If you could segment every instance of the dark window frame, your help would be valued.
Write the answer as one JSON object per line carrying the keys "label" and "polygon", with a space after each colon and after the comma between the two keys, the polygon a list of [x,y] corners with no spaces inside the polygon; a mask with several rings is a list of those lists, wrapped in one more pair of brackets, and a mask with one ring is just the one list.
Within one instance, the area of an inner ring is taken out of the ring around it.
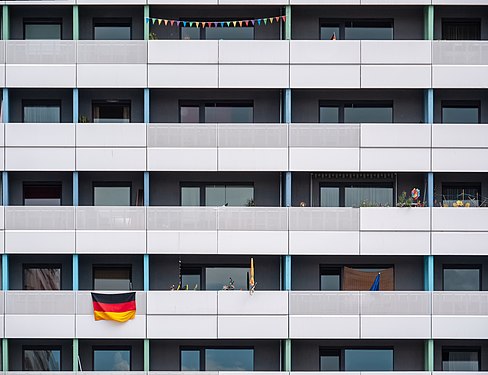
{"label": "dark window frame", "polygon": [[129,283],[130,287],[128,291],[132,291],[134,290],[133,281],[133,266],[130,262],[129,264],[125,263],[123,264],[92,264],[92,290],[98,290],[96,289],[95,288],[95,271],[98,270],[119,269],[124,269],[124,268],[129,270]]}
{"label": "dark window frame", "polygon": [[[206,30],[209,28],[215,28],[213,25],[212,26],[203,28],[199,27],[199,40],[206,40]],[[182,29],[190,26],[184,26],[181,20],[178,29],[178,39],[182,41]],[[242,28],[252,28],[253,32],[253,38],[248,40],[256,40],[255,27],[250,21],[248,27],[243,24]],[[210,21],[203,21],[206,22],[220,22],[227,21],[227,18],[214,18]],[[185,21],[194,22],[199,22],[202,20],[200,19],[185,18]],[[241,21],[250,20],[250,18],[247,19],[237,20],[237,22]],[[234,27],[225,25],[223,28],[229,28]],[[222,28],[220,25],[216,28]]]}
{"label": "dark window frame", "polygon": [[63,290],[63,280],[62,276],[63,272],[62,264],[60,263],[23,263],[22,266],[22,290],[28,290],[26,289],[25,288],[25,273],[24,273],[26,269],[33,269],[54,268],[59,268],[60,270],[60,291]]}
{"label": "dark window frame", "polygon": [[339,28],[339,35],[336,35],[337,40],[345,40],[345,31],[346,27],[353,27],[351,26],[346,26],[355,23],[369,23],[373,24],[376,23],[380,24],[384,23],[385,24],[390,23],[392,31],[392,40],[395,40],[395,31],[394,18],[349,18],[345,19],[337,18],[320,18],[318,25],[318,32],[319,40],[327,40],[331,38],[322,39],[321,31],[322,27],[328,26],[337,27]]}
{"label": "dark window frame", "polygon": [[[443,17],[441,20],[441,40],[481,40],[481,18],[455,18]],[[446,24],[452,24],[450,25],[459,24],[457,25],[466,24],[471,24],[478,27],[479,39],[446,39],[445,36],[445,30]]]}
{"label": "dark window frame", "polygon": [[[221,264],[201,263],[197,264],[181,265],[181,273],[190,272],[186,274],[195,275],[195,274],[200,275],[200,290],[207,290],[206,283],[207,282],[206,277],[206,272],[207,268],[236,268],[249,269],[249,264],[240,263],[238,264],[230,264],[226,263]],[[249,288],[249,282],[247,282],[247,291]],[[249,271],[247,277],[249,280]],[[184,287],[184,285],[181,286]]]}
{"label": "dark window frame", "polygon": [[25,188],[28,187],[59,187],[60,189],[60,206],[64,205],[63,204],[62,186],[62,181],[24,181],[22,184],[22,200],[24,207],[25,205]]}
{"label": "dark window frame", "polygon": [[208,207],[205,205],[206,195],[205,188],[211,186],[217,186],[228,187],[226,186],[233,187],[231,186],[238,187],[252,187],[253,191],[254,201],[256,201],[256,192],[254,182],[207,182],[180,182],[179,193],[179,205],[182,206],[182,188],[189,187],[189,188],[194,187],[198,187],[200,190],[200,207]]}
{"label": "dark window frame", "polygon": [[345,371],[345,351],[348,350],[392,350],[392,357],[393,371],[395,371],[395,353],[394,346],[387,346],[383,347],[373,346],[360,347],[362,346],[333,347],[319,346],[319,371],[323,371],[320,368],[320,360],[322,353],[329,352],[339,352],[340,364],[340,371]]}
{"label": "dark window frame", "polygon": [[479,291],[483,291],[482,285],[482,264],[462,264],[455,263],[451,264],[442,264],[442,289],[444,292],[444,281],[445,279],[444,274],[444,270],[449,269],[477,269],[479,272]]}
{"label": "dark window frame", "polygon": [[101,371],[99,370],[95,370],[95,351],[125,351],[125,350],[129,351],[129,361],[130,359],[129,367],[129,371],[132,371],[133,367],[132,348],[132,346],[122,345],[115,345],[103,346],[97,345],[91,347],[92,359],[92,363],[93,367],[92,371]]}
{"label": "dark window frame", "polygon": [[323,370],[321,367],[321,357],[326,355],[326,353],[335,354],[339,357],[339,371],[343,371],[345,367],[344,356],[344,350],[343,348],[335,347],[320,347],[319,350],[319,371],[323,371],[326,372],[329,370]]}
{"label": "dark window frame", "polygon": [[319,182],[319,192],[318,203],[320,208],[321,194],[321,187],[332,187],[339,188],[339,207],[345,207],[345,189],[349,187],[365,187],[388,188],[392,188],[392,201],[394,206],[396,202],[396,187],[394,181],[388,182],[380,181],[382,182],[349,182]]}
{"label": "dark window frame", "polygon": [[348,108],[391,108],[392,112],[392,123],[394,123],[395,117],[394,100],[355,100],[351,101],[339,100],[319,100],[318,113],[318,122],[321,123],[320,113],[321,107],[334,107],[338,108],[339,114],[338,123],[345,123],[345,109]]}
{"label": "dark window frame", "polygon": [[[99,108],[101,105],[110,107],[123,106],[127,106],[128,108],[128,123],[132,123],[132,100],[128,99],[114,99],[100,100],[96,99],[98,100],[92,100],[92,115],[93,123],[95,123],[95,109],[98,105]],[[105,124],[102,122],[97,122],[97,124]]]}
{"label": "dark window frame", "polygon": [[23,18],[23,40],[29,40],[27,39],[26,38],[26,25],[59,25],[60,27],[60,39],[58,40],[63,40],[63,19],[58,17],[48,18],[36,18],[27,17]]}
{"label": "dark window frame", "polygon": [[179,100],[178,105],[179,110],[178,113],[178,122],[182,124],[181,113],[181,107],[199,107],[199,123],[205,123],[205,107],[216,107],[220,106],[225,107],[239,107],[246,108],[250,107],[253,111],[252,116],[252,123],[256,122],[255,121],[254,100],[244,100]]}
{"label": "dark window frame", "polygon": [[441,103],[441,123],[444,123],[444,118],[443,109],[446,108],[477,108],[478,110],[478,120],[477,124],[481,124],[481,108],[482,110],[481,101],[479,100],[442,100]]}
{"label": "dark window frame", "polygon": [[255,372],[255,346],[179,346],[179,371],[182,371],[181,368],[182,367],[181,354],[182,351],[200,351],[200,371],[207,371],[205,368],[206,365],[205,360],[205,350],[209,349],[213,350],[218,349],[226,350],[227,349],[233,350],[232,349],[253,350],[253,362],[252,367]]}
{"label": "dark window frame", "polygon": [[130,31],[130,39],[128,40],[133,40],[133,22],[132,17],[118,17],[114,18],[106,17],[97,17],[92,19],[92,40],[96,40],[95,37],[95,27],[111,27],[109,26],[117,27],[129,27]]}
{"label": "dark window frame", "polygon": [[129,194],[130,200],[129,198],[130,205],[127,207],[129,207],[133,206],[132,201],[132,194],[133,192],[132,181],[93,181],[92,184],[92,206],[95,206],[95,188],[98,187],[129,187]]}
{"label": "dark window frame", "polygon": [[482,359],[481,354],[481,347],[477,346],[451,346],[447,345],[449,346],[442,346],[441,348],[441,371],[445,371],[442,369],[443,367],[443,363],[445,359],[445,355],[452,351],[463,352],[477,352],[478,354],[478,371],[481,371],[481,363]]}
{"label": "dark window frame", "polygon": [[45,107],[58,107],[59,109],[59,116],[60,122],[58,123],[62,123],[63,115],[62,105],[62,101],[61,100],[53,99],[23,99],[21,104],[22,106],[22,123],[25,123],[25,107],[40,107],[44,106]]}
{"label": "dark window frame", "polygon": [[[59,350],[60,354],[60,358],[59,363],[60,371],[63,371],[63,358],[62,353],[63,355],[62,346],[60,345],[32,345],[26,344],[28,345],[22,345],[22,371],[30,371],[25,369],[25,351],[28,350],[42,350],[46,351],[51,350],[49,351]],[[42,372],[38,370],[34,370],[31,372],[39,372],[43,373]]]}

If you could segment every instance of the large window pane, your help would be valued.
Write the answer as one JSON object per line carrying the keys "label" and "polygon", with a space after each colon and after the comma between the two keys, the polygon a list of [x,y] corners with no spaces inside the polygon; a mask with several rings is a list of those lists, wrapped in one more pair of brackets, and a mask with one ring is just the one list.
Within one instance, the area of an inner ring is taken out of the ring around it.
{"label": "large window pane", "polygon": [[393,350],[389,349],[345,349],[345,371],[393,371]]}
{"label": "large window pane", "polygon": [[24,23],[24,40],[58,40],[62,39],[61,34],[61,23]]}
{"label": "large window pane", "polygon": [[48,185],[44,185],[25,185],[23,188],[23,202],[25,206],[61,206],[62,188],[60,184]]}
{"label": "large window pane", "polygon": [[444,268],[443,273],[443,289],[446,291],[480,291],[480,268]]}
{"label": "large window pane", "polygon": [[181,206],[200,206],[200,187],[182,187],[181,190]]}
{"label": "large window pane", "polygon": [[131,267],[95,267],[93,271],[93,286],[94,290],[132,290]]}
{"label": "large window pane", "polygon": [[181,350],[180,356],[181,371],[198,371],[202,370],[200,367],[200,350]]}
{"label": "large window pane", "polygon": [[24,267],[23,274],[23,290],[61,290],[61,266],[40,266],[30,265]]}
{"label": "large window pane", "polygon": [[131,188],[128,186],[121,186],[117,187],[113,186],[94,186],[94,206],[130,206],[131,196]]}
{"label": "large window pane", "polygon": [[93,354],[93,371],[131,371],[131,357],[129,349],[118,350],[94,349]]}
{"label": "large window pane", "polygon": [[340,203],[339,199],[340,195],[340,188],[338,187],[321,187],[320,190],[320,207],[339,207]]}
{"label": "large window pane", "polygon": [[326,269],[321,271],[320,286],[320,290],[329,291],[337,291],[341,290],[341,274],[340,269]]}
{"label": "large window pane", "polygon": [[253,123],[253,107],[250,105],[243,105],[221,104],[214,105],[205,105],[205,123]]}
{"label": "large window pane", "polygon": [[93,119],[95,123],[128,123],[131,121],[130,116],[130,103],[126,102],[113,103],[109,102],[94,102],[93,105]]}
{"label": "large window pane", "polygon": [[320,109],[320,123],[339,123],[339,107],[337,106],[321,106]]}
{"label": "large window pane", "polygon": [[442,40],[481,40],[481,23],[480,19],[465,20],[451,19],[442,19]]}
{"label": "large window pane", "polygon": [[393,206],[393,188],[385,187],[345,187],[345,207],[377,206]]}
{"label": "large window pane", "polygon": [[254,371],[254,351],[251,349],[205,349],[205,371]]}
{"label": "large window pane", "polygon": [[340,351],[338,350],[322,350],[320,356],[320,371],[340,371]]}
{"label": "large window pane", "polygon": [[205,206],[221,206],[225,205],[232,206],[249,206],[254,204],[254,188],[251,186],[205,186]]}
{"label": "large window pane", "polygon": [[226,190],[225,186],[208,186],[206,187],[205,188],[205,206],[222,206],[226,204],[226,196],[225,192]]}
{"label": "large window pane", "polygon": [[480,122],[479,115],[479,106],[467,107],[469,106],[463,107],[448,107],[444,106],[442,109],[442,123],[463,123],[467,124],[478,123]]}
{"label": "large window pane", "polygon": [[23,349],[23,371],[61,371],[61,349],[40,349]]}
{"label": "large window pane", "polygon": [[393,123],[393,109],[391,105],[378,105],[356,104],[346,104],[344,108],[344,123]]}
{"label": "large window pane", "polygon": [[345,40],[393,40],[393,23],[389,21],[351,21],[346,23],[345,28]]}
{"label": "large window pane", "polygon": [[94,40],[131,40],[131,19],[95,19],[94,22]]}
{"label": "large window pane", "polygon": [[328,24],[326,25],[321,26],[320,31],[320,39],[323,40],[333,40],[335,36],[336,39],[340,39],[340,25]]}
{"label": "large window pane", "polygon": [[34,104],[24,105],[23,110],[23,123],[61,123],[61,107],[57,104],[52,104],[46,103],[44,104],[40,103],[38,104]]}
{"label": "large window pane", "polygon": [[249,282],[249,268],[245,267],[208,267],[205,271],[206,290],[220,290],[224,289],[224,286],[228,286],[230,282],[230,279],[232,279],[234,283],[234,288],[237,290],[247,290]]}
{"label": "large window pane", "polygon": [[480,371],[479,355],[479,351],[459,350],[453,349],[451,350],[444,350],[442,354],[442,371]]}
{"label": "large window pane", "polygon": [[180,122],[183,123],[199,123],[200,121],[200,116],[199,118],[200,111],[200,107],[198,106],[181,106],[180,109]]}

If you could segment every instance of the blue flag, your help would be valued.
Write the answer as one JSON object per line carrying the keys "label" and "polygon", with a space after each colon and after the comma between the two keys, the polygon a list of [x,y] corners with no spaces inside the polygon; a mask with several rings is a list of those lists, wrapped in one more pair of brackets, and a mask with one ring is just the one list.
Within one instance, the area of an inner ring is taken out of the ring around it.
{"label": "blue flag", "polygon": [[372,291],[379,291],[380,287],[380,274],[379,272],[375,279],[372,285],[369,290]]}

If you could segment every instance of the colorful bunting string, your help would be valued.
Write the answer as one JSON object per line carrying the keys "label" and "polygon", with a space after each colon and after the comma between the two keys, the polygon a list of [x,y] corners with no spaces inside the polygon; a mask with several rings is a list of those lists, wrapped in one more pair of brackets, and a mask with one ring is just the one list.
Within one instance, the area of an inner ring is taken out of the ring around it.
{"label": "colorful bunting string", "polygon": [[145,19],[146,23],[149,23],[167,26],[175,26],[179,28],[180,24],[184,27],[203,27],[201,28],[210,27],[241,27],[245,26],[248,27],[250,22],[253,27],[256,22],[259,27],[262,24],[266,25],[274,22],[278,23],[279,21],[286,22],[286,16],[282,16],[268,17],[262,18],[243,20],[215,21],[192,21],[169,19],[165,19],[149,17]]}

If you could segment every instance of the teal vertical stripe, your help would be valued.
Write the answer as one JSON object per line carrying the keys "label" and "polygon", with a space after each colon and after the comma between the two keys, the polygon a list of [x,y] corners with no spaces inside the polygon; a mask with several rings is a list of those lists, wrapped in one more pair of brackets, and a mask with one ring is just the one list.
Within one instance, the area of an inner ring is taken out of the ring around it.
{"label": "teal vertical stripe", "polygon": [[9,204],[9,176],[7,171],[3,171],[2,174],[2,201],[4,206],[8,206]]}
{"label": "teal vertical stripe", "polygon": [[9,290],[9,261],[8,254],[2,254],[2,287],[3,291],[5,291]]}
{"label": "teal vertical stripe", "polygon": [[434,340],[430,339],[429,339],[425,341],[425,366],[424,370],[430,372],[434,371]]}
{"label": "teal vertical stripe", "polygon": [[143,263],[144,291],[149,291],[149,254],[144,254]]}
{"label": "teal vertical stripe", "polygon": [[145,5],[144,8],[144,40],[149,40],[150,28],[150,23],[145,21],[147,20],[146,19],[150,17],[150,9],[149,5]]}
{"label": "teal vertical stripe", "polygon": [[434,6],[432,5],[426,5],[424,9],[424,39],[427,40],[433,40],[434,38]]}
{"label": "teal vertical stripe", "polygon": [[145,171],[144,174],[144,206],[149,206],[150,200],[150,176],[148,171]]}
{"label": "teal vertical stripe", "polygon": [[288,372],[292,371],[291,366],[292,361],[291,360],[292,347],[292,343],[290,339],[286,339],[284,342],[284,351],[283,355],[284,369],[282,369],[286,372]]}
{"label": "teal vertical stripe", "polygon": [[78,254],[74,254],[72,255],[73,281],[73,291],[78,291],[79,289],[79,263]]}
{"label": "teal vertical stripe", "polygon": [[149,339],[145,339],[144,342],[144,371],[146,372],[150,371],[150,344]]}
{"label": "teal vertical stripe", "polygon": [[286,172],[285,175],[285,206],[287,207],[291,207],[292,205],[292,176],[291,172]]}
{"label": "teal vertical stripe", "polygon": [[5,88],[3,89],[2,108],[2,120],[5,124],[6,123],[10,122],[9,115],[9,92],[7,88]]}
{"label": "teal vertical stripe", "polygon": [[79,116],[79,93],[77,88],[74,88],[73,91],[73,123],[77,123],[80,121]]}
{"label": "teal vertical stripe", "polygon": [[73,40],[79,40],[79,10],[78,5],[73,5]]}
{"label": "teal vertical stripe", "polygon": [[427,175],[427,201],[428,207],[434,207],[434,176],[433,172],[429,172]]}
{"label": "teal vertical stripe", "polygon": [[147,124],[149,124],[150,120],[150,93],[149,88],[145,88],[144,91],[144,122]]}
{"label": "teal vertical stripe", "polygon": [[2,341],[2,370],[5,372],[9,370],[8,345],[8,340],[5,338],[3,338]]}
{"label": "teal vertical stripe", "polygon": [[77,372],[81,369],[77,368],[79,367],[78,361],[79,353],[79,346],[78,339],[74,338],[73,341],[73,371],[75,372]]}
{"label": "teal vertical stripe", "polygon": [[5,40],[9,40],[10,36],[10,26],[9,11],[9,7],[6,5],[3,6],[2,21],[3,26],[2,31],[2,39]]}
{"label": "teal vertical stripe", "polygon": [[424,122],[428,124],[432,124],[434,121],[434,90],[432,89],[426,89],[424,92]]}
{"label": "teal vertical stripe", "polygon": [[77,171],[74,171],[73,174],[73,206],[78,206],[79,204],[79,176]]}
{"label": "teal vertical stripe", "polygon": [[284,255],[284,270],[283,274],[284,282],[284,290],[289,291],[291,290],[291,272],[292,268],[291,261],[291,257],[290,255],[286,255],[285,257]]}
{"label": "teal vertical stripe", "polygon": [[424,290],[427,291],[433,291],[434,289],[434,256],[430,255],[424,257]]}

